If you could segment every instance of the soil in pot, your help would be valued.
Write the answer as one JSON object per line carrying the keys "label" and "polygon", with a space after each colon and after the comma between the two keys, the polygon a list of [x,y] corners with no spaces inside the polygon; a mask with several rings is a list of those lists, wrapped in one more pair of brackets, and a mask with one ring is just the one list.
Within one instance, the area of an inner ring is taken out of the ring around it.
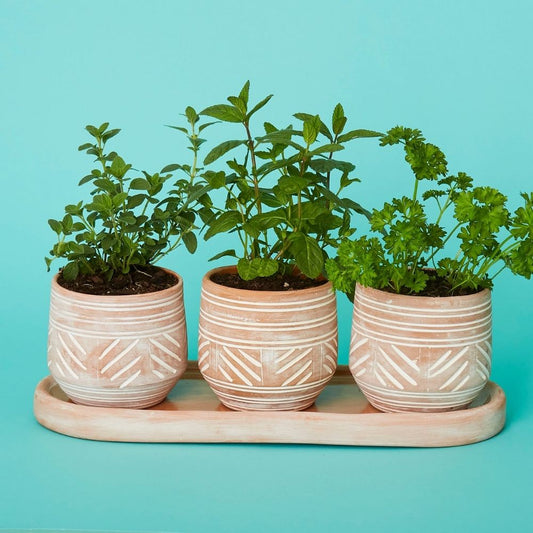
{"label": "soil in pot", "polygon": [[268,291],[287,291],[304,289],[319,286],[324,284],[328,281],[322,278],[312,279],[302,276],[276,273],[274,276],[256,278],[251,280],[243,280],[237,273],[229,272],[217,272],[211,276],[211,280],[215,283],[228,287],[247,290]]}
{"label": "soil in pot", "polygon": [[102,275],[94,274],[81,274],[74,280],[65,280],[60,272],[58,278],[58,284],[68,290],[86,294],[101,295],[126,295],[143,294],[163,290],[175,285],[179,282],[173,275],[161,268],[150,265],[145,265],[132,268],[129,274],[119,274],[115,276],[108,281]]}

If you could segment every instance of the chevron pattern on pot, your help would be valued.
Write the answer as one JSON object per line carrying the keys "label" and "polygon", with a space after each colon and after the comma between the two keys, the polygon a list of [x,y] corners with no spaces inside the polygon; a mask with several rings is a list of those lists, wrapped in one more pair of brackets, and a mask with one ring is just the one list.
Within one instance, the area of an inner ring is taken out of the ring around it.
{"label": "chevron pattern on pot", "polygon": [[328,284],[301,291],[266,293],[231,289],[213,283],[206,277],[203,284],[199,332],[198,361],[201,372],[221,401],[230,408],[241,409],[268,410],[274,409],[283,410],[302,409],[311,405],[333,375],[337,361],[337,324],[335,295]]}
{"label": "chevron pattern on pot", "polygon": [[431,298],[396,295],[357,286],[356,290],[350,352],[350,369],[358,385],[373,405],[380,409],[390,411],[407,411],[411,410],[440,411],[464,407],[474,399],[487,383],[491,368],[491,311],[490,294],[487,290],[470,296],[447,298]]}
{"label": "chevron pattern on pot", "polygon": [[53,376],[65,392],[74,401],[90,405],[125,406],[145,407],[162,401],[185,370],[187,363],[187,344],[181,285],[149,295],[127,296],[93,296],[66,291],[57,285],[52,290],[48,347],[48,365]]}

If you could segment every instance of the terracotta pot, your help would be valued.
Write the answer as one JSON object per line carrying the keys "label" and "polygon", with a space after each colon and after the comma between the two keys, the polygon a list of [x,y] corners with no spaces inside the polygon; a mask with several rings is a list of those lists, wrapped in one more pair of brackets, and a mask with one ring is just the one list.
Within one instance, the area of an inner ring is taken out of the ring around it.
{"label": "terracotta pot", "polygon": [[291,291],[258,291],[229,288],[210,281],[214,272],[236,272],[235,267],[224,267],[208,272],[203,279],[199,331],[199,350],[198,363],[203,376],[223,404],[230,408],[240,410],[300,410],[311,406],[335,372],[337,359],[337,322],[335,294],[329,282],[317,287]]}
{"label": "terracotta pot", "polygon": [[411,411],[434,412],[464,408],[474,399],[487,383],[491,367],[491,293],[487,289],[472,295],[451,297],[428,297],[400,295],[357,285],[355,292],[350,357],[350,369],[358,385],[373,406],[384,411]]}
{"label": "terracotta pot", "polygon": [[83,294],[65,289],[58,284],[56,275],[52,282],[48,347],[48,366],[53,377],[73,402],[95,406],[142,408],[157,404],[163,400],[184,372],[187,365],[187,344],[185,316],[183,302],[183,281],[177,274],[170,272],[179,280],[177,285],[160,291],[138,295],[122,295],[116,296]]}

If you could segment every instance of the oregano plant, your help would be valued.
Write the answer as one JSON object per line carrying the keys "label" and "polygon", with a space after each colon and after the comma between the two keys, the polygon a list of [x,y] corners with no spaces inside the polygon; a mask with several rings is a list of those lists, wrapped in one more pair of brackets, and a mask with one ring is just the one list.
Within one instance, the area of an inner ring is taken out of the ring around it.
{"label": "oregano plant", "polygon": [[[245,280],[292,272],[295,267],[308,278],[317,278],[323,271],[328,248],[337,246],[341,238],[351,235],[351,217],[354,212],[370,215],[361,205],[343,194],[346,188],[359,179],[352,176],[355,166],[334,156],[343,149],[345,144],[353,139],[380,136],[377,132],[362,129],[345,131],[347,119],[340,103],[335,107],[328,127],[317,114],[297,113],[293,116],[299,121],[298,127],[288,126],[280,128],[268,121],[263,123],[261,132],[257,133],[256,114],[272,99],[270,94],[254,105],[249,102],[250,83],[246,82],[237,96],[229,96],[226,103],[206,107],[200,114],[211,117],[222,123],[240,125],[241,134],[224,141],[212,149],[203,160],[206,170],[203,175],[212,190],[225,190],[224,203],[210,207],[210,215],[204,214],[207,227],[205,240],[222,233],[237,234],[242,250],[229,249],[217,254],[212,260],[227,256],[236,258],[238,273]],[[224,164],[215,169],[213,164],[224,157]]]}
{"label": "oregano plant", "polygon": [[[371,235],[351,240],[346,239],[339,245],[337,258],[328,260],[326,270],[335,288],[344,292],[353,300],[355,284],[407,294],[427,294],[429,285],[436,286],[437,295],[451,295],[466,294],[492,287],[494,278],[505,268],[528,279],[533,274],[533,193],[522,193],[523,205],[511,213],[507,207],[507,197],[491,186],[474,187],[472,178],[465,173],[449,174],[445,154],[436,146],[426,141],[420,130],[396,126],[380,138],[380,146],[403,145],[405,159],[410,166],[414,176],[414,187],[411,195],[394,198],[380,209],[374,209],[370,217]],[[443,224],[444,214],[453,211],[454,225],[448,232]],[[452,237],[458,245],[455,255],[448,257],[444,252],[453,242]],[[434,209],[430,210],[429,202],[434,202]],[[432,220],[428,212],[436,213]],[[424,184],[428,185],[425,191],[421,190]]]}
{"label": "oregano plant", "polygon": [[[64,280],[75,280],[80,274],[100,276],[107,283],[116,276],[129,274],[132,269],[154,264],[164,256],[182,244],[192,253],[196,250],[197,242],[195,231],[196,209],[206,194],[206,187],[196,180],[197,169],[196,164],[199,145],[196,128],[200,117],[191,109],[186,109],[189,126],[188,134],[191,149],[194,153],[193,165],[168,165],[159,172],[151,173],[136,170],[114,151],[108,151],[107,144],[121,130],[109,128],[108,122],[98,126],[88,125],[86,129],[92,139],[78,148],[95,158],[96,167],[80,180],[79,185],[89,184],[92,188],[89,200],[67,205],[62,219],[50,219],[48,223],[57,236],[57,242],[45,259],[49,270],[53,259],[60,258],[67,261],[61,271]],[[172,182],[172,173],[178,169],[185,175]]]}

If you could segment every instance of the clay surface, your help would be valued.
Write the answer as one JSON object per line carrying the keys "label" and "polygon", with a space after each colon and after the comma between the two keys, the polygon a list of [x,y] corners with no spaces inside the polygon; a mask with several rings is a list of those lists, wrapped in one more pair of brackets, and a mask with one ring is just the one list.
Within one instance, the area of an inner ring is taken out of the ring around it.
{"label": "clay surface", "polygon": [[476,397],[486,384],[490,375],[492,347],[491,328],[491,295],[489,289],[471,295],[448,297],[426,297],[399,295],[357,285],[355,293],[350,353],[350,368],[358,385],[374,406],[385,411],[417,411],[436,412],[462,408],[467,405]]}
{"label": "clay surface", "polygon": [[337,361],[337,320],[335,295],[329,282],[315,287],[285,292],[242,290],[223,286],[213,282],[210,278],[213,273],[236,271],[231,266],[209,272],[203,279],[199,331],[198,359],[200,370],[223,404],[234,409],[259,410],[299,410],[310,406],[334,374]]}
{"label": "clay surface", "polygon": [[179,280],[177,284],[165,290],[138,295],[105,296],[83,294],[67,290],[58,284],[56,275],[52,283],[48,345],[48,364],[51,374],[68,396],[77,403],[96,406],[145,407],[161,402],[184,372],[187,364],[187,344],[182,279],[174,274]]}

